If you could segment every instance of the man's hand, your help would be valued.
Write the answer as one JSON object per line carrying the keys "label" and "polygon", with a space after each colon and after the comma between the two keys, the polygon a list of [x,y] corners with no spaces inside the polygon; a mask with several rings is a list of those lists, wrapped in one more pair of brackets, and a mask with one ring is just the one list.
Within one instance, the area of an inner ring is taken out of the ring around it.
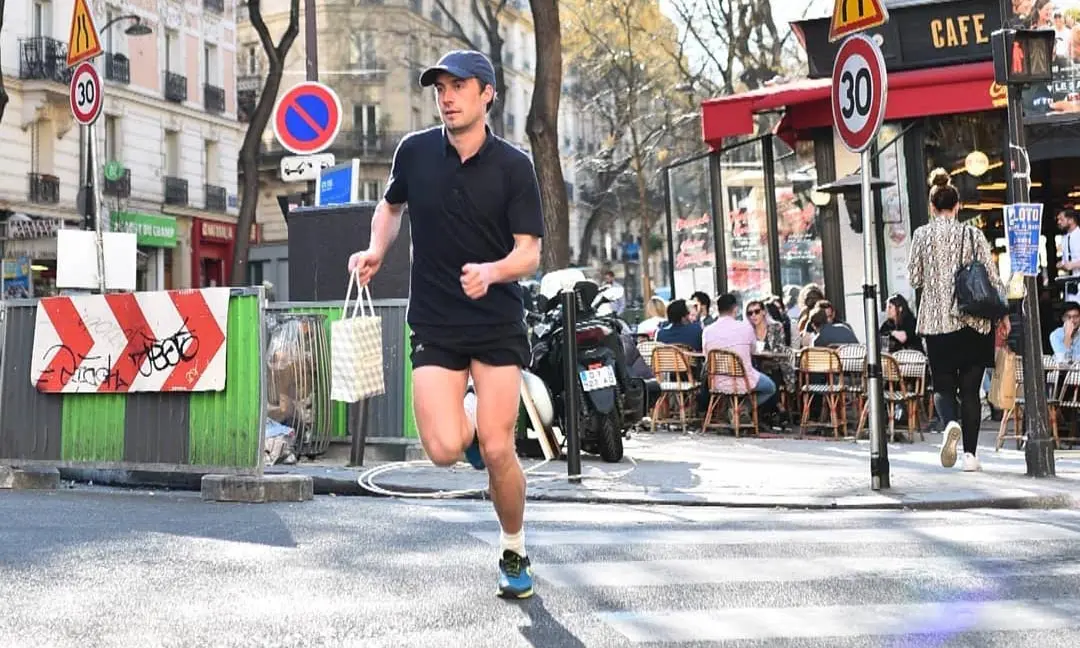
{"label": "man's hand", "polygon": [[348,264],[348,270],[351,275],[354,272],[358,274],[358,280],[361,287],[367,285],[371,279],[377,272],[381,266],[382,259],[375,254],[370,250],[365,250],[351,254]]}
{"label": "man's hand", "polygon": [[462,273],[460,278],[462,287],[466,295],[474,300],[482,298],[486,294],[491,283],[493,283],[493,270],[491,264],[474,264],[470,263],[463,266]]}
{"label": "man's hand", "polygon": [[1076,324],[1072,319],[1065,321],[1063,326],[1064,332],[1064,336],[1066,343],[1070,342],[1073,338],[1076,331]]}

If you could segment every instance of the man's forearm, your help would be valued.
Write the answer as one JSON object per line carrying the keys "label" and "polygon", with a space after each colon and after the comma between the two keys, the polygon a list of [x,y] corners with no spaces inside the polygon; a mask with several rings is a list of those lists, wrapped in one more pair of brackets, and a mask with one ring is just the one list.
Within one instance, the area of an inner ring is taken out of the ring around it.
{"label": "man's forearm", "polygon": [[392,206],[384,200],[380,200],[376,207],[371,224],[371,232],[369,248],[380,258],[385,257],[387,251],[394,242],[399,234],[402,215],[402,206]]}
{"label": "man's forearm", "polygon": [[524,243],[518,242],[510,254],[498,261],[491,263],[494,271],[493,283],[511,283],[533,275],[537,271],[540,261],[540,243],[537,239]]}

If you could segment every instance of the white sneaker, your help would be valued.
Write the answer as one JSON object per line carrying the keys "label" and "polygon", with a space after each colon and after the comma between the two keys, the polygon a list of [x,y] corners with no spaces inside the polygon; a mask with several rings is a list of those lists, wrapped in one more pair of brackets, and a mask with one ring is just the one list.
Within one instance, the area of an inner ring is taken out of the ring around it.
{"label": "white sneaker", "polygon": [[958,444],[961,438],[961,427],[956,421],[950,421],[946,426],[944,433],[944,441],[941,449],[940,458],[942,466],[949,469],[955,465],[957,458],[957,450]]}
{"label": "white sneaker", "polygon": [[964,453],[963,458],[963,471],[968,472],[976,472],[982,470],[981,465],[977,457],[971,453]]}
{"label": "white sneaker", "polygon": [[464,401],[464,408],[468,421],[470,424],[473,431],[476,431],[477,427],[477,416],[476,412],[477,408],[477,397],[474,391],[469,391],[465,394]]}

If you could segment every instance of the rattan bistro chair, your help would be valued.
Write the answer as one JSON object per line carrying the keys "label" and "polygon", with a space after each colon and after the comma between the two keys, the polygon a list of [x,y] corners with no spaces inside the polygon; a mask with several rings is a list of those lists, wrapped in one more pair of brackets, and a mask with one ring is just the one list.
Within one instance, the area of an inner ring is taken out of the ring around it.
{"label": "rattan bistro chair", "polygon": [[[693,363],[687,353],[675,346],[660,344],[653,349],[651,359],[652,369],[660,388],[660,395],[653,407],[651,419],[651,431],[655,431],[656,424],[680,422],[685,433],[687,430],[687,408],[690,407],[690,419],[695,417],[697,393],[701,385],[693,373]],[[671,416],[658,420],[659,415],[664,405],[673,406],[678,409],[678,418]]]}
{"label": "rattan bistro chair", "polygon": [[[733,352],[727,350],[713,349],[707,355],[706,378],[708,382],[710,397],[702,429],[703,434],[710,426],[732,428],[736,437],[740,437],[742,411],[746,400],[749,400],[752,419],[752,426],[755,436],[759,431],[757,398],[750,385],[747,372],[741,358]],[[731,418],[731,423],[712,423],[713,414],[720,414],[727,405]],[[721,384],[718,388],[713,379],[720,379],[722,383],[728,382],[730,385]]]}

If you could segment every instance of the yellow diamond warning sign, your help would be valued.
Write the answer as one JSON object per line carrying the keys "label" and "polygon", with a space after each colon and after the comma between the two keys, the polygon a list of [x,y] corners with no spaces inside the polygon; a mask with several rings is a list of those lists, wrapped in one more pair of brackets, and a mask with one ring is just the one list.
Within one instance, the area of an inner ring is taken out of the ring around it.
{"label": "yellow diamond warning sign", "polygon": [[68,44],[67,66],[72,67],[82,62],[100,55],[103,52],[98,32],[94,23],[91,11],[86,0],[75,0]]}
{"label": "yellow diamond warning sign", "polygon": [[828,40],[832,42],[859,32],[885,24],[889,18],[883,0],[835,0]]}

